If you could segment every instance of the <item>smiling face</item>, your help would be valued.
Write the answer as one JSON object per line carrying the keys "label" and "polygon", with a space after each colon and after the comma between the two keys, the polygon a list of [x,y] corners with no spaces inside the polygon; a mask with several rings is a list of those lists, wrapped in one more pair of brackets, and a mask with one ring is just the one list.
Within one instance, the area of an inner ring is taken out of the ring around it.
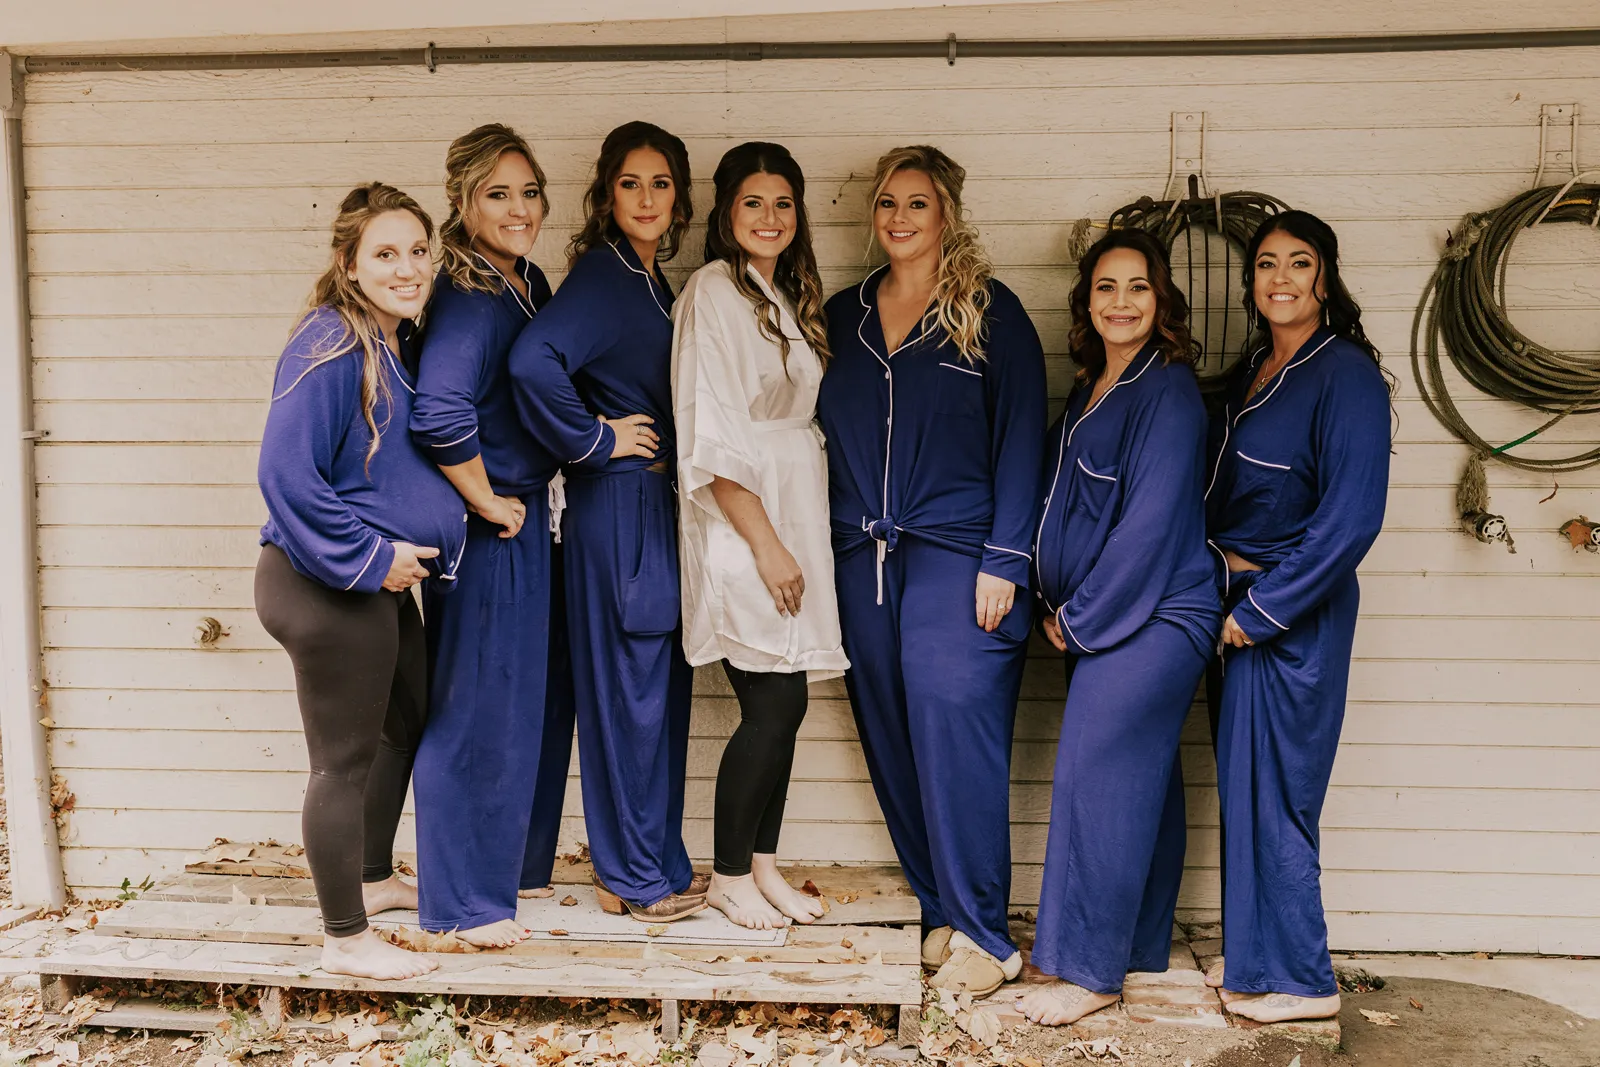
{"label": "smiling face", "polygon": [[892,173],[874,205],[873,224],[876,237],[891,263],[907,263],[928,257],[937,262],[943,241],[944,213],[933,183],[928,175],[920,171],[902,168]]}
{"label": "smiling face", "polygon": [[352,262],[346,265],[347,276],[358,285],[372,306],[385,333],[391,333],[401,319],[416,319],[426,306],[432,278],[432,257],[428,236],[420,220],[408,210],[391,210],[373,217],[363,231]]}
{"label": "smiling face", "polygon": [[651,148],[639,148],[628,153],[619,174],[612,187],[613,219],[624,235],[635,247],[654,247],[667,232],[672,223],[676,191],[667,158],[660,152]]}
{"label": "smiling face", "polygon": [[475,247],[504,271],[531,252],[544,218],[541,190],[533,168],[520,151],[507,151],[501,154],[493,171],[474,193],[463,213]]}
{"label": "smiling face", "polygon": [[793,241],[798,225],[796,202],[790,182],[782,176],[757,172],[744,179],[730,213],[730,223],[735,239],[749,257],[752,264],[770,281],[777,259]]}
{"label": "smiling face", "polygon": [[1157,299],[1149,277],[1149,266],[1143,253],[1131,248],[1112,248],[1101,255],[1094,268],[1088,306],[1092,325],[1103,341],[1109,355],[1120,350],[1135,352],[1144,345],[1156,327]]}
{"label": "smiling face", "polygon": [[1254,300],[1261,314],[1275,331],[1303,329],[1321,321],[1323,302],[1326,296],[1319,257],[1310,244],[1283,230],[1277,230],[1267,235],[1260,244],[1254,263]]}

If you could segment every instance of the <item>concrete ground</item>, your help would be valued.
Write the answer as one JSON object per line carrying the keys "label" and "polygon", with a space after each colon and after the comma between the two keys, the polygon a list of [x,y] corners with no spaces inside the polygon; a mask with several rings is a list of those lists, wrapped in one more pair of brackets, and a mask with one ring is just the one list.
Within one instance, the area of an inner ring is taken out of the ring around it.
{"label": "concrete ground", "polygon": [[1498,957],[1487,959],[1447,956],[1347,954],[1335,958],[1384,976],[1440,979],[1519,992],[1563,1007],[1587,1019],[1600,1020],[1600,959],[1573,959],[1558,957]]}

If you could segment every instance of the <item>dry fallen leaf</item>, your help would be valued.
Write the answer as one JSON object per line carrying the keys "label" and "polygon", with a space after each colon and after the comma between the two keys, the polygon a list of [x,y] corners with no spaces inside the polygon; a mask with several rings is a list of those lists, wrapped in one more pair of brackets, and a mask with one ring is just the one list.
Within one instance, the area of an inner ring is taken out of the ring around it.
{"label": "dry fallen leaf", "polygon": [[1424,1011],[1424,1006],[1420,1001],[1413,997],[1414,998],[1409,998],[1409,1003],[1412,1008],[1418,1011]]}
{"label": "dry fallen leaf", "polygon": [[859,898],[860,892],[848,892],[834,896],[834,898],[839,904],[844,905],[850,904]]}
{"label": "dry fallen leaf", "polygon": [[1381,1026],[1398,1026],[1398,1016],[1388,1012],[1365,1009],[1359,1009],[1361,1015],[1374,1025]]}
{"label": "dry fallen leaf", "polygon": [[1043,1063],[1039,1059],[1029,1056],[1020,1056],[1017,1062],[1023,1067],[1044,1067]]}
{"label": "dry fallen leaf", "polygon": [[1479,951],[1473,953],[1471,958],[1478,960],[1486,960],[1491,958],[1489,952]]}
{"label": "dry fallen leaf", "polygon": [[379,1031],[368,1019],[364,1012],[357,1015],[337,1020],[332,1026],[332,1030],[335,1034],[345,1038],[351,1051],[361,1051],[379,1040]]}
{"label": "dry fallen leaf", "polygon": [[852,940],[848,938],[843,938],[840,943],[841,946],[845,948],[853,948],[854,946]]}
{"label": "dry fallen leaf", "polygon": [[659,936],[667,931],[667,926],[664,924],[657,924],[646,927],[646,932],[647,936],[654,937]]}
{"label": "dry fallen leaf", "polygon": [[314,1024],[325,1024],[331,1022],[335,1016],[330,1012],[325,1010],[318,1012],[312,1016],[310,1021]]}
{"label": "dry fallen leaf", "polygon": [[808,879],[801,888],[802,892],[814,897],[823,897],[822,891],[816,885],[814,881]]}
{"label": "dry fallen leaf", "polygon": [[199,1044],[195,1039],[188,1037],[180,1037],[173,1041],[171,1046],[173,1053],[182,1053],[194,1049]]}
{"label": "dry fallen leaf", "polygon": [[578,905],[578,899],[571,895],[568,895],[560,900],[559,905],[565,907],[570,907]]}
{"label": "dry fallen leaf", "polygon": [[548,932],[552,936],[568,936],[568,931],[564,929],[553,929]]}

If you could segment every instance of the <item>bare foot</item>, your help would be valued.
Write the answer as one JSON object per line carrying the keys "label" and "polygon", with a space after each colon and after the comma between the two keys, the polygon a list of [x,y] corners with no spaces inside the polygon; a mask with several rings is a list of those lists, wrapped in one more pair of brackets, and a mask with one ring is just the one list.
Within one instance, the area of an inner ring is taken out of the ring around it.
{"label": "bare foot", "polygon": [[385,942],[370,928],[359,934],[346,937],[325,936],[320,964],[325,972],[384,981],[397,981],[420,976],[437,969],[438,961]]}
{"label": "bare foot", "polygon": [[1213,988],[1222,988],[1224,981],[1224,971],[1225,959],[1218,957],[1206,971],[1204,979],[1205,984]]}
{"label": "bare foot", "polygon": [[772,930],[788,925],[789,919],[770,904],[757,886],[753,875],[727,877],[713,873],[705,903],[723,913],[733,923],[747,928],[759,930]]}
{"label": "bare foot", "polygon": [[1260,1023],[1270,1023],[1331,1018],[1338,1015],[1341,1006],[1340,995],[1312,998],[1277,992],[1262,994],[1234,995],[1228,1005],[1228,1011]]}
{"label": "bare foot", "polygon": [[1055,1026],[1072,1024],[1092,1013],[1117,1002],[1119,995],[1095,993],[1067,981],[1055,981],[1018,996],[1017,1005],[1020,1012],[1031,1021],[1040,1025]]}
{"label": "bare foot", "polygon": [[518,897],[523,899],[546,898],[554,896],[555,891],[553,885],[547,885],[547,886],[529,889],[520,889],[518,892]]}
{"label": "bare foot", "polygon": [[531,932],[512,919],[507,919],[477,927],[455,930],[456,935],[460,940],[481,948],[507,948],[526,940]]}
{"label": "bare foot", "polygon": [[767,902],[793,921],[802,924],[808,924],[825,914],[821,900],[807,895],[793,888],[782,876],[777,867],[775,854],[755,854],[752,858],[752,875],[756,886]]}
{"label": "bare foot", "polygon": [[364,909],[368,917],[389,910],[416,910],[418,906],[418,891],[415,885],[402,880],[398,875],[391,875],[388,879],[378,882],[364,883],[362,888]]}

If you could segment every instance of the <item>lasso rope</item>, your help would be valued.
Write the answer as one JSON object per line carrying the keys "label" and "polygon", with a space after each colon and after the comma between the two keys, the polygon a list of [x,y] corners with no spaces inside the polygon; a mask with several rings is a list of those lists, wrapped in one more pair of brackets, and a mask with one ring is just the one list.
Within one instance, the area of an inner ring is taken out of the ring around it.
{"label": "lasso rope", "polygon": [[[1412,327],[1412,365],[1418,391],[1431,412],[1455,436],[1473,449],[1478,461],[1492,460],[1525,470],[1555,473],[1580,470],[1600,464],[1600,446],[1559,457],[1534,458],[1511,455],[1509,451],[1541,434],[1569,415],[1600,411],[1600,360],[1586,359],[1547,348],[1524,335],[1507,317],[1505,291],[1509,250],[1520,232],[1542,222],[1575,222],[1600,227],[1600,186],[1574,180],[1561,187],[1544,187],[1519,195],[1494,211],[1467,215],[1451,238],[1417,308]],[[1442,370],[1441,350],[1466,381],[1485,394],[1554,416],[1512,441],[1495,445],[1472,428],[1448,392]]]}

